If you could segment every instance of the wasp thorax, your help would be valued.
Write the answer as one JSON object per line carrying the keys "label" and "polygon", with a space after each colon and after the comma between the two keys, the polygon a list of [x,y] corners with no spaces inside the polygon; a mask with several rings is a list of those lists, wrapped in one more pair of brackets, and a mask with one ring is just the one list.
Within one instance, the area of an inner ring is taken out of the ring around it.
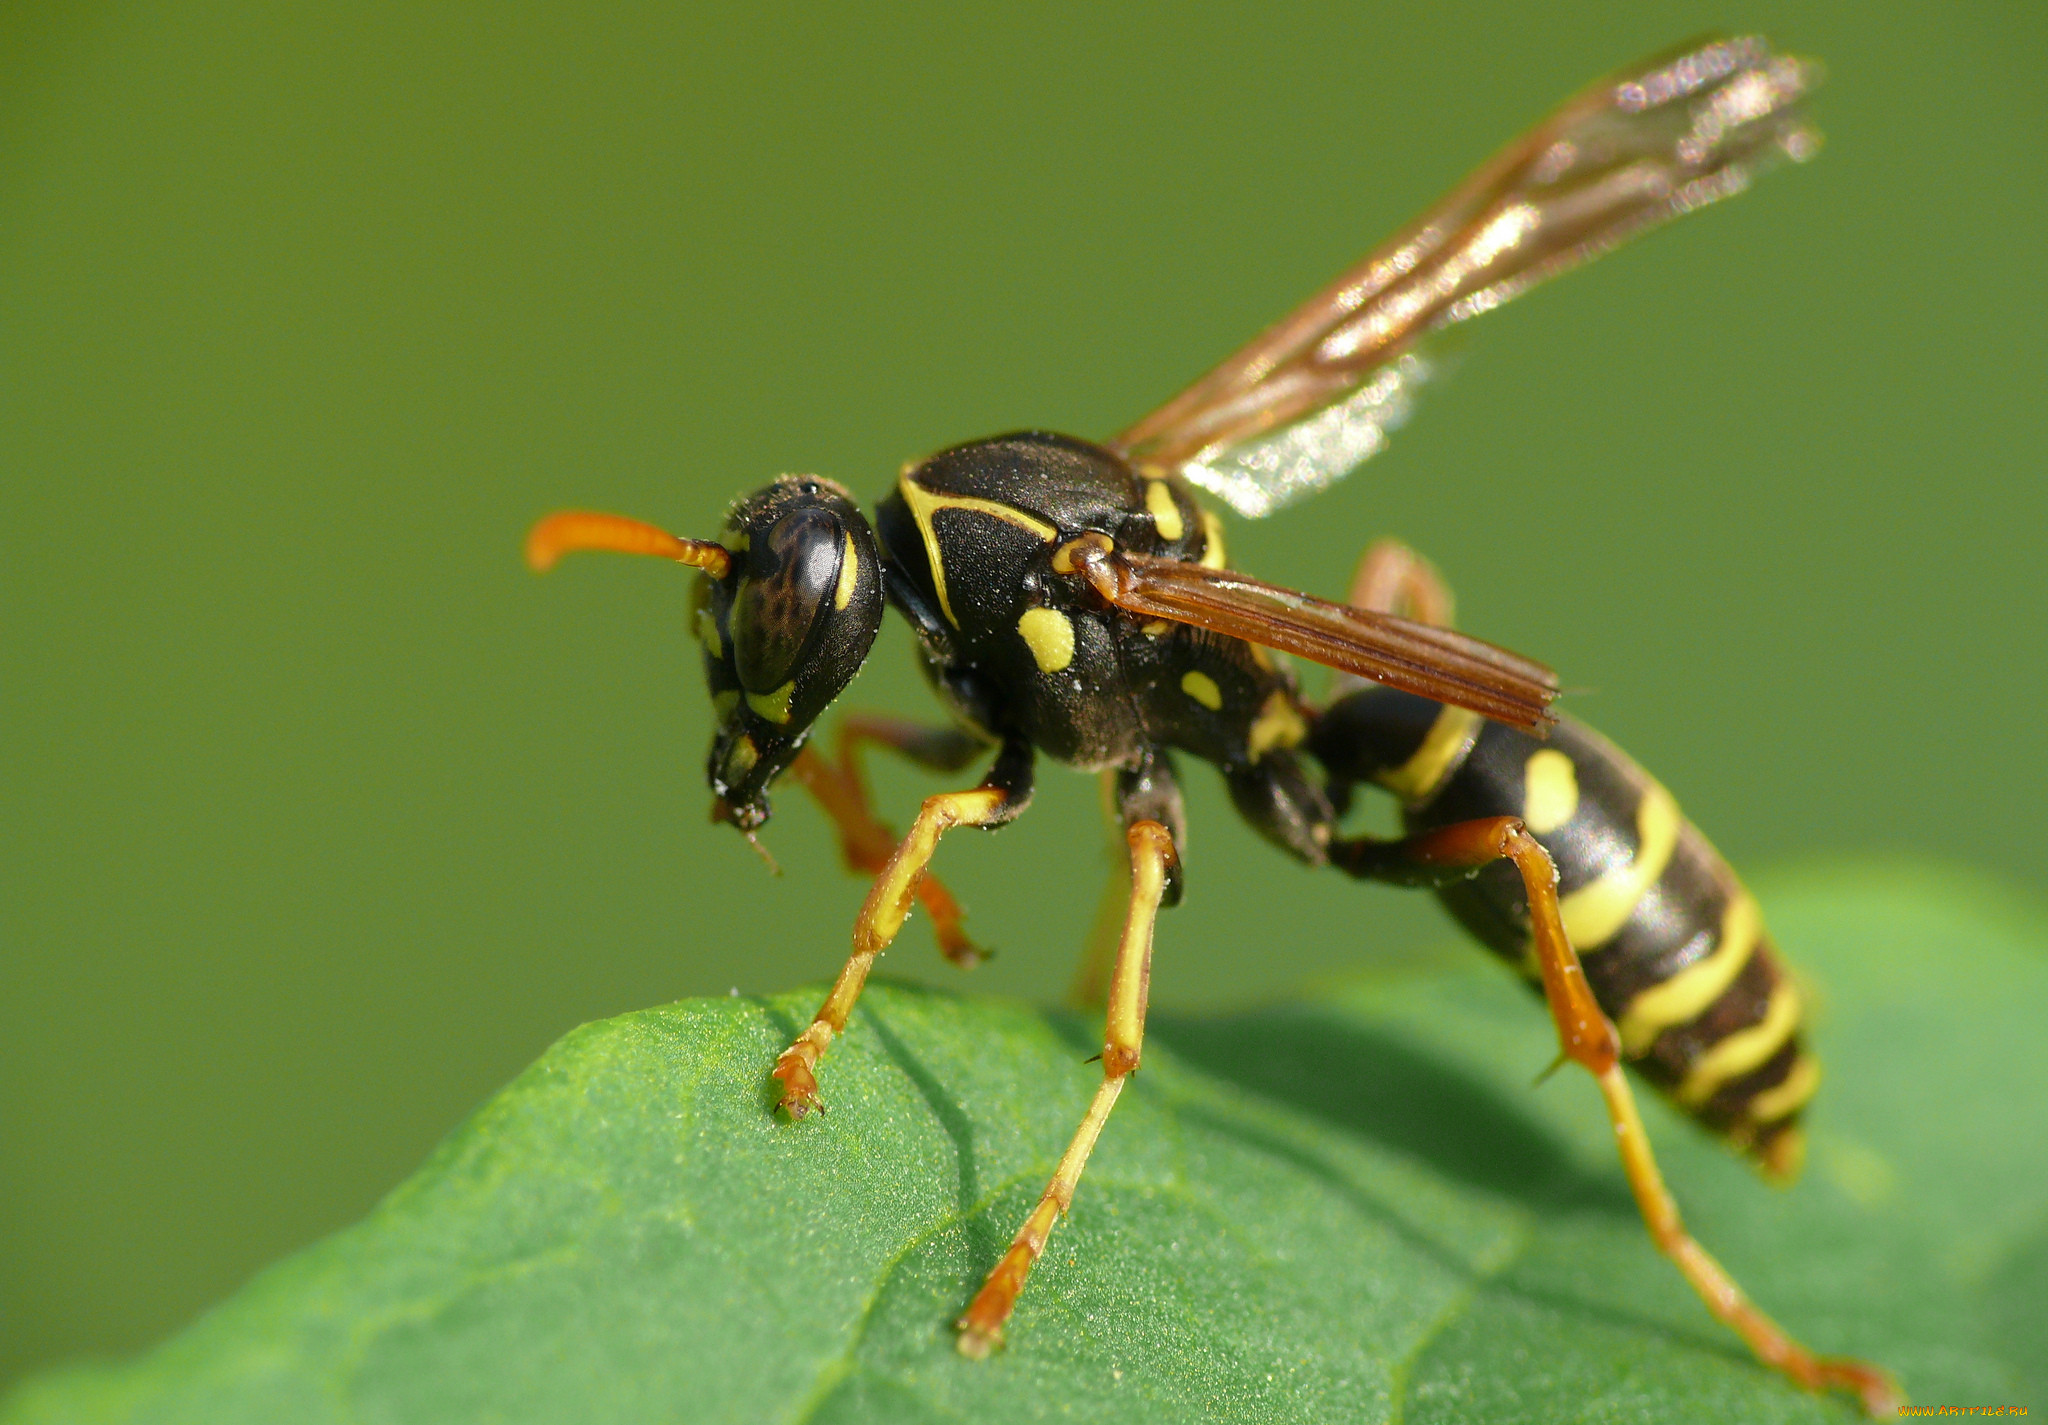
{"label": "wasp thorax", "polygon": [[880,626],[882,604],[879,558],[868,522],[841,487],[819,478],[787,476],[733,506],[721,541],[734,555],[724,579],[701,581],[695,618],[705,651],[708,683],[719,718],[706,771],[722,817],[750,830],[769,817],[766,788],[798,752],[818,717],[858,671]]}

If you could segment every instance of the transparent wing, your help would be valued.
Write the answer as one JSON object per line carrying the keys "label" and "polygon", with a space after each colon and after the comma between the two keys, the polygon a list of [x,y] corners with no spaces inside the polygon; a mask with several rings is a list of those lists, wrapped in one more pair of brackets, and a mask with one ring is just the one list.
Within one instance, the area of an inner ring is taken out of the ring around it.
{"label": "transparent wing", "polygon": [[1247,516],[1258,517],[1338,479],[1381,447],[1429,369],[1411,349],[1420,336],[1486,311],[1657,224],[1743,190],[1758,171],[1779,159],[1803,160],[1819,147],[1801,112],[1804,98],[1820,78],[1812,63],[1774,53],[1760,37],[1704,40],[1648,60],[1588,89],[1485,164],[1436,206],[1286,317],[1113,442],[1144,468],[1180,470]]}
{"label": "transparent wing", "polygon": [[1454,630],[1327,601],[1226,570],[1118,550],[1099,538],[1070,545],[1068,556],[1106,601],[1145,617],[1173,620],[1290,653],[1437,701],[1460,706],[1524,730],[1539,731],[1553,721],[1546,708],[1559,692],[1556,677],[1546,666]]}

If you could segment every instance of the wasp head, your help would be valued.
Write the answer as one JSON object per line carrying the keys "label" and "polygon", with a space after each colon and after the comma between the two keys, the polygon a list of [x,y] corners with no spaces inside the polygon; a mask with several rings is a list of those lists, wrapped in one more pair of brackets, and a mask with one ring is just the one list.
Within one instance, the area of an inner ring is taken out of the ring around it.
{"label": "wasp head", "polygon": [[879,629],[883,602],[881,569],[874,534],[844,488],[816,477],[786,476],[732,506],[720,542],[682,539],[644,522],[599,512],[567,510],[544,517],[530,531],[525,551],[531,567],[545,572],[567,551],[602,550],[664,557],[702,570],[692,595],[690,621],[702,648],[717,723],[707,765],[715,819],[731,822],[749,835],[770,816],[766,787],[796,758],[818,717],[858,671]]}
{"label": "wasp head", "polygon": [[718,720],[706,765],[716,817],[749,832],[769,819],[768,785],[796,758],[818,718],[858,671],[880,627],[883,600],[879,557],[869,524],[842,487],[816,477],[786,476],[733,505],[720,541],[732,557],[721,578],[708,571],[697,580],[691,618],[704,651],[707,681]]}

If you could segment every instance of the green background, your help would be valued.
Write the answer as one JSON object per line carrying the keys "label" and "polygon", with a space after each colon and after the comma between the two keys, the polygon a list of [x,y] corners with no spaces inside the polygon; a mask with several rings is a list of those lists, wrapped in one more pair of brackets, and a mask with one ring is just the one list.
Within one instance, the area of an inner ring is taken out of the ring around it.
{"label": "green background", "polygon": [[[816,816],[789,796],[769,838],[789,874],[772,881],[733,835],[707,827],[699,766],[708,725],[675,571],[640,561],[582,561],[536,582],[515,558],[525,523],[553,505],[594,504],[708,534],[724,500],[783,470],[818,470],[877,495],[905,457],[1026,423],[1102,435],[1129,421],[1297,300],[1583,81],[1709,24],[1757,29],[1828,62],[1824,159],[1488,317],[1395,447],[1331,496],[1231,536],[1241,568],[1332,594],[1369,536],[1400,533],[1456,581],[1466,626],[1557,665],[1589,718],[1648,762],[1739,864],[1904,851],[1971,863],[2039,889],[2043,583],[2044,30],[2031,6],[1777,5],[1019,7],[15,5],[0,11],[0,523],[4,536],[4,908],[0,908],[0,1378],[65,1353],[130,1349],[166,1331],[283,1251],[354,1219],[489,1090],[576,1022],[699,992],[773,991],[830,973],[858,898]],[[1163,927],[1155,995],[1183,1008],[1268,997],[1442,929],[1426,901],[1299,872],[1252,840],[1208,778],[1192,774],[1191,902]],[[1001,955],[976,987],[1046,999],[1063,983],[1100,875],[1091,783],[1050,774],[1030,818],[1004,836],[948,843],[941,866]],[[848,702],[914,712],[929,707],[894,626]],[[886,968],[956,984],[914,924]],[[878,780],[897,819],[932,782],[892,770]]]}

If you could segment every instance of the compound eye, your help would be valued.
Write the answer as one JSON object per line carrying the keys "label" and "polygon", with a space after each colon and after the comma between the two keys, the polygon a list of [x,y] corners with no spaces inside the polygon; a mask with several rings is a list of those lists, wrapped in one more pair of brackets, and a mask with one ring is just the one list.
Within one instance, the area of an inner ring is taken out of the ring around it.
{"label": "compound eye", "polygon": [[832,596],[839,579],[846,537],[839,520],[829,511],[811,508],[793,511],[776,522],[764,537],[753,540],[747,557],[749,565],[734,597],[729,623],[735,669],[745,690],[766,694],[790,682],[827,599]]}

